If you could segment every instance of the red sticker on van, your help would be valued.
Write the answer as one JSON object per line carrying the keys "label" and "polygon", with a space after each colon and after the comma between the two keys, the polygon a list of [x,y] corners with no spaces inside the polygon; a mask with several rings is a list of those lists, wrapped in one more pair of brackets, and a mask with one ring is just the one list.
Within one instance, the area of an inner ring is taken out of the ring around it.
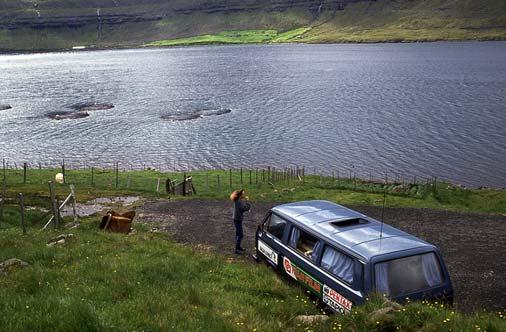
{"label": "red sticker on van", "polygon": [[313,291],[319,295],[321,295],[321,292],[323,284],[318,281],[311,276],[296,265],[291,262],[287,257],[283,257],[283,265],[286,273],[296,280],[302,283],[307,286]]}

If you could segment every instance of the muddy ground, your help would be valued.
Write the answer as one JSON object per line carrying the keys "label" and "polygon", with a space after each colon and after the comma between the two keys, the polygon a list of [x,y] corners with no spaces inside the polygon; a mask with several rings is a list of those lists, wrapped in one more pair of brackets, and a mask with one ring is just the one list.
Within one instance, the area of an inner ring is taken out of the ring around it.
{"label": "muddy ground", "polygon": [[[501,310],[506,308],[506,216],[471,213],[464,213],[425,209],[395,208],[386,208],[384,215],[386,223],[415,235],[441,248],[451,276],[455,292],[455,305],[457,309],[467,312],[479,310]],[[159,200],[145,203],[143,207],[139,208],[137,222],[147,223],[151,227],[171,233],[176,241],[226,255],[233,255],[235,233],[231,217],[231,201],[203,200],[173,201]],[[247,248],[249,252],[253,253],[255,227],[274,204],[262,203],[253,203],[253,210],[247,215],[244,225],[245,238],[243,247]],[[381,218],[381,208],[366,206],[352,206],[352,208],[377,219]]]}

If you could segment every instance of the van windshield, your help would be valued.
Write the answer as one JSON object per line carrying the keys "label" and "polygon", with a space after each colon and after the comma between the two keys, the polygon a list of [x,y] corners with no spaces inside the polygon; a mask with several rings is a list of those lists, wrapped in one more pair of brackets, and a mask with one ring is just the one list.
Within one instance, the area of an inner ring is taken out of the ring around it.
{"label": "van windshield", "polygon": [[401,258],[375,264],[375,282],[377,291],[390,297],[396,297],[402,295],[407,295],[414,292],[440,285],[443,280],[440,266],[437,257],[434,253],[428,253],[407,257]]}

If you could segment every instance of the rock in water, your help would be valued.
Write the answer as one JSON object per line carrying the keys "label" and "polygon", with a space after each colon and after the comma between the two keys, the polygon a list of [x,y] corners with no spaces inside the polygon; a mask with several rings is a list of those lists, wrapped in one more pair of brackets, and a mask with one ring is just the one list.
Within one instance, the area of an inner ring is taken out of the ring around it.
{"label": "rock in water", "polygon": [[232,112],[231,109],[216,109],[214,110],[206,110],[202,111],[202,116],[206,116],[221,115],[227,114]]}
{"label": "rock in water", "polygon": [[7,104],[0,104],[0,111],[5,110],[7,110],[12,108],[11,105]]}
{"label": "rock in water", "polygon": [[113,104],[109,103],[85,102],[87,103],[78,103],[71,106],[71,108],[77,111],[82,112],[105,110],[111,109],[115,107]]}
{"label": "rock in water", "polygon": [[164,120],[177,121],[185,121],[192,120],[196,119],[201,118],[201,114],[197,113],[191,113],[187,114],[170,114],[161,116],[161,117]]}
{"label": "rock in water", "polygon": [[89,116],[89,113],[85,112],[73,112],[61,111],[59,112],[51,112],[46,114],[47,117],[54,120],[79,119],[84,118]]}
{"label": "rock in water", "polygon": [[169,114],[161,116],[162,120],[179,121],[184,121],[193,120],[205,117],[218,115],[222,115],[227,114],[233,111],[230,109],[207,109],[203,110],[198,110],[187,113],[183,113],[181,114],[177,113]]}

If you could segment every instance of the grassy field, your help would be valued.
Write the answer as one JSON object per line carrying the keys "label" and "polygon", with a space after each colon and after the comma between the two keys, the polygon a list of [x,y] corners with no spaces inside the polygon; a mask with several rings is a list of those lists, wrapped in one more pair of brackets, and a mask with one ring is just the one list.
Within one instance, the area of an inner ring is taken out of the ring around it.
{"label": "grassy field", "polygon": [[188,45],[231,44],[250,44],[273,43],[293,42],[294,41],[301,38],[303,34],[310,30],[310,28],[300,28],[284,32],[279,32],[275,30],[248,30],[224,31],[218,34],[212,35],[203,35],[191,37],[156,41],[146,44],[145,46],[151,47]]}
{"label": "grassy field", "polygon": [[101,232],[97,229],[98,218],[81,219],[81,227],[71,231],[76,236],[63,245],[54,247],[45,246],[49,239],[62,233],[58,230],[41,231],[34,226],[24,237],[19,230],[17,212],[9,207],[7,222],[0,228],[0,261],[15,257],[28,262],[29,266],[0,276],[0,303],[1,331],[157,331],[164,330],[187,331],[376,331],[504,331],[506,327],[505,312],[499,312],[464,315],[433,303],[412,303],[392,315],[391,319],[379,321],[371,320],[370,313],[383,306],[383,299],[375,297],[362,307],[357,307],[349,316],[333,316],[326,322],[310,326],[293,319],[299,315],[319,314],[322,309],[305,291],[284,278],[279,277],[264,265],[230,259],[176,244],[165,234],[147,232],[142,226],[136,225],[137,233],[129,236]]}
{"label": "grassy field", "polygon": [[[506,214],[506,191],[490,189],[466,189],[443,182],[429,180],[419,181],[415,183],[402,183],[399,178],[390,178],[389,183],[385,185],[380,180],[372,181],[357,179],[348,175],[333,176],[306,175],[303,180],[292,177],[287,178],[283,173],[269,174],[267,170],[244,170],[241,183],[241,170],[217,170],[188,172],[192,175],[198,198],[227,199],[231,191],[238,188],[246,189],[251,199],[257,201],[282,202],[315,199],[325,199],[347,205],[383,205],[383,193],[386,193],[386,205],[390,207],[404,207],[427,208]],[[79,201],[86,201],[98,196],[125,195],[138,195],[146,197],[168,197],[165,193],[165,179],[183,180],[183,173],[166,173],[153,170],[133,171],[119,171],[117,186],[115,172],[110,169],[93,169],[85,170],[66,170],[67,182],[75,184]],[[23,183],[23,170],[8,169],[6,173],[7,183],[7,197],[10,203],[16,203],[18,193],[24,193],[26,204],[50,208],[48,184],[61,169],[28,169],[26,183]],[[68,185],[56,185],[58,197],[62,201],[69,193]],[[157,192],[158,180],[160,178],[160,192]]]}

